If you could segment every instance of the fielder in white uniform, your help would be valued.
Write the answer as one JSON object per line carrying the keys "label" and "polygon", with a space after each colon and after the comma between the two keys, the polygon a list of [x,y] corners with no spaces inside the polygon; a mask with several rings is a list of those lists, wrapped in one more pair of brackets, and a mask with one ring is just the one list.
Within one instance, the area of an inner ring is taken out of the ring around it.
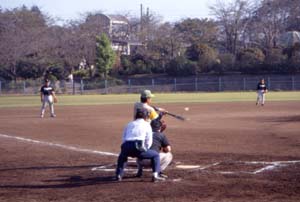
{"label": "fielder in white uniform", "polygon": [[261,106],[264,106],[265,102],[265,95],[268,91],[266,86],[265,81],[264,79],[261,79],[257,86],[257,98],[256,105],[261,104]]}
{"label": "fielder in white uniform", "polygon": [[41,88],[40,92],[40,96],[42,104],[40,117],[43,118],[44,116],[45,111],[47,104],[49,104],[51,117],[56,117],[55,113],[54,112],[54,100],[56,100],[57,99],[53,88],[50,85],[50,81],[47,79],[45,79],[45,83]]}

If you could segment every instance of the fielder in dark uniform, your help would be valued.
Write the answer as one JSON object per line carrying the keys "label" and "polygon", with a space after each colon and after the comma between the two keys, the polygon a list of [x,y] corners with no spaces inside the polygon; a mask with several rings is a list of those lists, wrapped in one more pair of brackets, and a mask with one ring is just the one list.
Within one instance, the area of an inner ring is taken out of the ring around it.
{"label": "fielder in dark uniform", "polygon": [[41,87],[40,92],[40,96],[42,104],[40,117],[43,118],[44,116],[45,111],[47,104],[49,104],[51,117],[56,117],[55,113],[54,112],[54,104],[55,100],[57,100],[54,89],[50,85],[50,81],[47,79],[45,79],[45,84]]}
{"label": "fielder in dark uniform", "polygon": [[265,85],[265,80],[263,79],[261,79],[259,83],[257,85],[257,98],[256,105],[261,104],[261,106],[264,106],[265,102],[265,95],[268,91],[266,84]]}
{"label": "fielder in dark uniform", "polygon": [[[162,177],[167,178],[168,176],[162,173],[171,162],[173,158],[173,156],[171,152],[171,146],[166,136],[161,131],[163,124],[161,121],[156,119],[156,120],[151,121],[151,125],[153,133],[153,141],[152,145],[150,149],[151,149],[158,152],[159,153],[160,161],[160,169],[161,171],[159,175]],[[150,163],[144,160],[138,159],[138,168],[137,177],[141,177],[142,175],[143,170],[143,166],[148,164]]]}

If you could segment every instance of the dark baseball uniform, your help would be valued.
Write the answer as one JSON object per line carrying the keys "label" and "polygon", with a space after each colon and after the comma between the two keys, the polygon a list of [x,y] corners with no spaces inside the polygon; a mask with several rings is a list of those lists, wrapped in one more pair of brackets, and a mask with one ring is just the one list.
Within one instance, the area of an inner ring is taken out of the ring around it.
{"label": "dark baseball uniform", "polygon": [[263,106],[265,102],[265,94],[267,90],[267,87],[265,83],[261,82],[260,81],[257,85],[257,99],[256,104],[260,104],[259,103]]}
{"label": "dark baseball uniform", "polygon": [[153,142],[151,148],[151,149],[156,151],[159,152],[161,151],[161,148],[165,147],[170,146],[169,142],[167,138],[163,133],[157,132],[153,132]]}
{"label": "dark baseball uniform", "polygon": [[54,113],[54,103],[53,105],[54,100],[53,95],[54,91],[53,87],[45,85],[43,85],[40,90],[42,98],[42,102],[41,113],[41,118],[45,117],[44,116],[45,110],[48,103],[50,108],[51,117],[55,117],[56,115]]}

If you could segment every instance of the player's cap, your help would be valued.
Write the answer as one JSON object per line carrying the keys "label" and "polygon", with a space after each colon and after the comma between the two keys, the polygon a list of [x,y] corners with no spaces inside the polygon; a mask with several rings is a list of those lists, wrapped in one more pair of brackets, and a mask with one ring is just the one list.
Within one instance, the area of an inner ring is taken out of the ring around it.
{"label": "player's cap", "polygon": [[141,93],[141,98],[150,98],[155,97],[151,92],[150,90],[143,90]]}
{"label": "player's cap", "polygon": [[158,132],[161,128],[162,124],[160,120],[154,119],[156,120],[151,121],[151,125],[153,133],[154,132]]}
{"label": "player's cap", "polygon": [[44,81],[47,82],[51,81],[50,80],[46,78]]}
{"label": "player's cap", "polygon": [[149,115],[149,113],[147,109],[142,108],[138,108],[136,111],[135,119],[136,118],[137,119],[141,118],[146,119],[148,119]]}

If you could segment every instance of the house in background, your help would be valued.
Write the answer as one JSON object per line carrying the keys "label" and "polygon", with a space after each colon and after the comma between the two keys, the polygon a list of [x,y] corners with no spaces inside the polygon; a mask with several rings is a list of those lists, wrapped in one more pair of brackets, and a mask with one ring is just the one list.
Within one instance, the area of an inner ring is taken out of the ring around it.
{"label": "house in background", "polygon": [[119,15],[114,15],[98,14],[99,19],[100,18],[101,22],[105,24],[105,31],[108,35],[111,40],[113,50],[117,52],[121,55],[130,55],[131,53],[131,47],[134,46],[138,46],[142,44],[140,43],[132,40],[132,39],[130,31],[130,25],[128,20],[125,16]]}

